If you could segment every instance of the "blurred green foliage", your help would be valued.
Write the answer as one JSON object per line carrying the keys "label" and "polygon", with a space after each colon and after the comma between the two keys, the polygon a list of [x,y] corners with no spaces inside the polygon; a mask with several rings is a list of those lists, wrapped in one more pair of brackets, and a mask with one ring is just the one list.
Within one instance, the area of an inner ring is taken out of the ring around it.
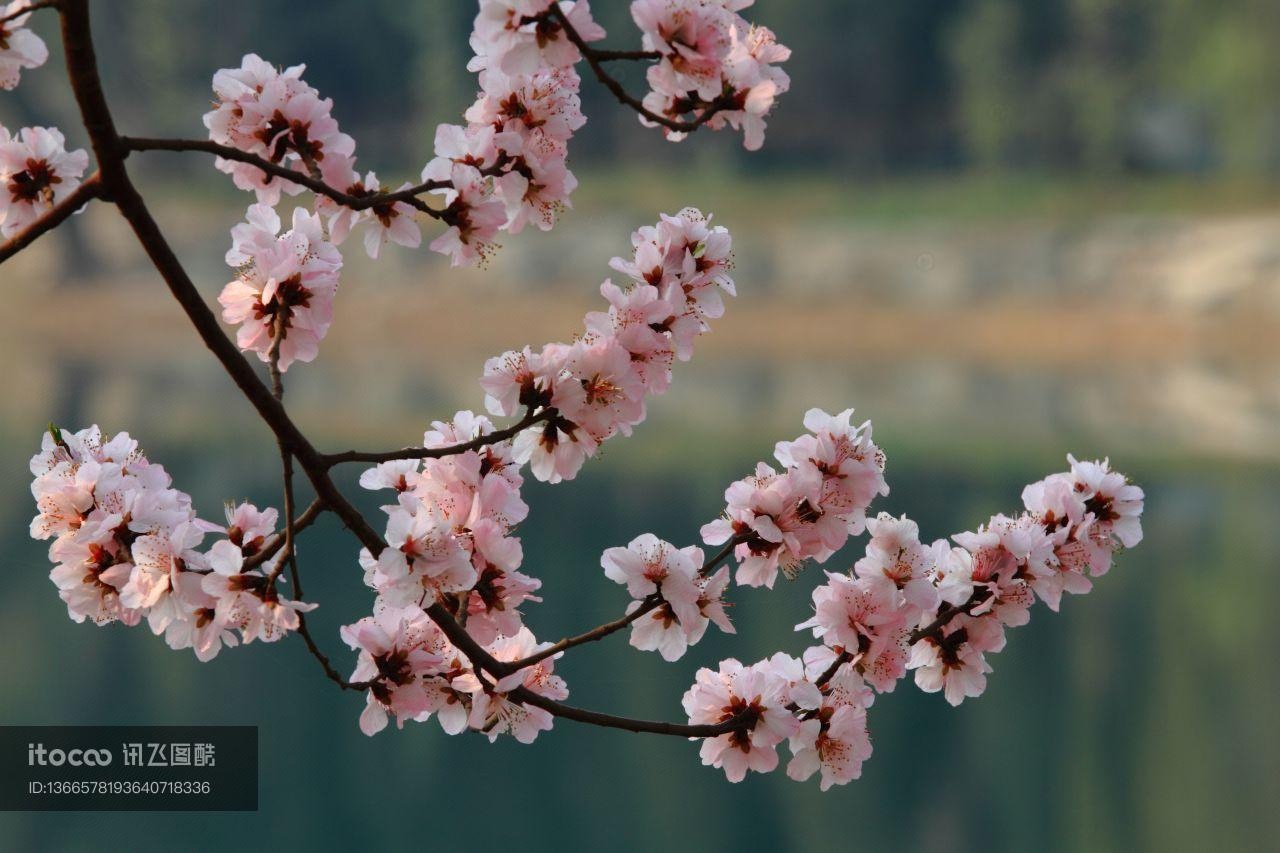
{"label": "blurred green foliage", "polygon": [[[749,164],[752,169],[826,168],[863,177],[921,171],[1038,170],[1072,174],[1183,173],[1262,177],[1280,172],[1280,6],[1272,0],[909,0],[889,4],[865,0],[758,0],[748,16],[773,28],[795,52],[787,66],[794,84],[773,117],[765,150],[748,157],[728,133],[698,145],[668,146],[654,133],[634,134],[635,118],[593,83],[583,87],[590,126],[574,146],[578,166],[630,160],[661,166],[679,161],[719,169]],[[335,100],[337,117],[358,138],[363,161],[374,167],[419,162],[427,155],[435,123],[456,120],[474,92],[467,42],[474,4],[457,0],[370,0],[357,6],[323,0],[309,3],[100,0],[94,4],[107,81],[125,126],[157,134],[199,134],[212,71],[253,50],[280,64],[308,63],[307,79]],[[0,105],[0,120],[70,123],[70,103],[58,74],[41,72]],[[598,2],[595,15],[610,31],[609,46],[628,47],[639,41],[624,1]],[[641,68],[622,71],[635,91],[643,88]],[[47,21],[36,26],[51,38]]]}

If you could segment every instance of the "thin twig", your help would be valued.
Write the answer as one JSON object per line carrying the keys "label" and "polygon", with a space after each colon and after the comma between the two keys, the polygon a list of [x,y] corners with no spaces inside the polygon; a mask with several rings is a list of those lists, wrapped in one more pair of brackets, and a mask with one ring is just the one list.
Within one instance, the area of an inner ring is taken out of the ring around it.
{"label": "thin twig", "polygon": [[[570,648],[600,640],[624,628],[659,606],[664,600],[660,594],[655,593],[642,600],[641,605],[624,616],[578,635],[560,640],[548,647],[526,657],[504,664],[513,672],[558,654]],[[735,536],[714,556],[700,569],[700,575],[705,576],[731,555],[738,544],[742,542],[742,538]]]}
{"label": "thin twig", "polygon": [[448,181],[431,181],[422,183],[404,190],[355,195],[331,186],[313,175],[275,163],[260,156],[208,140],[124,137],[120,141],[128,151],[206,152],[226,159],[250,164],[270,175],[297,184],[353,210],[363,210],[400,202],[406,203],[435,218],[443,218],[443,211],[431,207],[417,196],[433,190],[446,189],[453,185]]}
{"label": "thin twig", "polygon": [[41,9],[52,8],[57,8],[59,4],[57,0],[39,0],[16,10],[0,15],[0,24],[3,24],[22,16]]}
{"label": "thin twig", "polygon": [[102,197],[103,191],[99,173],[95,171],[78,187],[41,216],[0,246],[0,263],[4,262],[31,244],[42,235],[54,229],[78,211],[92,199]]}
{"label": "thin twig", "polygon": [[398,450],[378,452],[353,450],[321,455],[321,459],[325,466],[329,467],[348,462],[368,462],[377,463],[395,460],[442,458],[467,452],[503,442],[515,436],[528,427],[550,418],[556,413],[553,409],[536,410],[530,407],[524,416],[515,424],[458,444],[432,448],[420,447],[409,447]]}
{"label": "thin twig", "polygon": [[[288,564],[295,587],[294,598],[301,598],[300,579],[296,561],[293,523],[294,507],[293,480],[293,462],[291,453],[283,440],[278,440],[282,469],[283,498],[285,522],[283,553],[268,576],[267,591],[272,590],[284,566]],[[273,323],[273,337],[268,356],[268,366],[272,384],[272,393],[277,402],[283,405],[284,390],[282,372],[279,365],[280,353],[287,330],[287,309],[279,301]]]}

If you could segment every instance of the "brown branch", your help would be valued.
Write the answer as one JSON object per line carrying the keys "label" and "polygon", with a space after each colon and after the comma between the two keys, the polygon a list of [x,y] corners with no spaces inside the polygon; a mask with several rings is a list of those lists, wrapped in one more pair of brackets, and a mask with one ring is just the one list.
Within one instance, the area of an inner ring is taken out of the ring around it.
{"label": "brown branch", "polygon": [[660,51],[632,50],[612,50],[596,48],[590,48],[591,53],[598,61],[634,61],[657,60],[661,59],[663,55]]}
{"label": "brown branch", "polygon": [[[283,554],[268,576],[267,590],[271,591],[284,567],[288,564],[295,587],[294,597],[301,599],[300,578],[296,562],[293,524],[294,506],[293,479],[293,460],[288,448],[282,440],[277,441],[282,468],[283,508],[285,519]],[[273,340],[269,348],[268,363],[273,396],[282,406],[284,391],[282,373],[279,365],[280,351],[287,332],[286,311],[281,308],[276,313],[273,324]]]}
{"label": "brown branch", "polygon": [[849,652],[841,650],[832,663],[819,677],[815,683],[818,688],[825,686],[836,674],[843,665],[853,659]]}
{"label": "brown branch", "polygon": [[660,54],[653,52],[653,58],[647,55],[651,52],[637,51],[603,51],[592,48],[577,31],[557,1],[551,4],[546,14],[550,14],[563,29],[567,38],[579,49],[598,81],[606,87],[619,102],[629,107],[647,119],[673,131],[687,133],[696,130],[720,112],[730,107],[729,101],[719,98],[707,105],[703,112],[691,120],[678,120],[656,113],[644,106],[642,101],[626,91],[625,87],[604,68],[604,62],[619,59],[660,58]]}
{"label": "brown branch", "polygon": [[344,689],[358,690],[363,691],[369,687],[369,682],[350,682],[339,673],[333,666],[329,658],[316,644],[307,626],[305,613],[298,611],[299,626],[298,633],[303,639],[308,650],[320,663],[326,676]]}
{"label": "brown branch", "polygon": [[641,733],[650,733],[692,738],[706,738],[718,736],[743,728],[746,724],[745,719],[736,716],[717,724],[684,724],[636,719],[587,710],[548,699],[521,686],[507,695],[517,702],[541,708],[555,716],[593,725]]}
{"label": "brown branch", "polygon": [[57,8],[59,4],[58,0],[38,0],[18,9],[0,16],[0,24],[3,24],[22,16],[41,9],[52,8]]}
{"label": "brown branch", "polygon": [[78,187],[41,216],[0,246],[0,263],[4,262],[31,244],[41,236],[57,227],[83,207],[89,200],[102,197],[104,191],[100,179],[100,174],[95,171]]}
{"label": "brown branch", "polygon": [[476,450],[511,439],[528,427],[548,419],[554,415],[554,409],[544,409],[539,411],[529,408],[521,420],[510,426],[462,443],[435,448],[411,447],[393,451],[373,452],[352,450],[321,455],[322,462],[328,467],[348,462],[368,462],[377,463],[395,460],[441,458]]}
{"label": "brown branch", "polygon": [[937,618],[927,625],[912,632],[909,636],[909,644],[914,644],[927,637],[935,637],[939,635],[940,631],[956,617],[963,614],[967,615],[978,605],[987,601],[991,596],[991,591],[983,587],[975,590],[964,604],[958,606],[954,605],[945,605],[939,610]]}
{"label": "brown branch", "polygon": [[[600,640],[624,628],[659,606],[664,600],[659,593],[645,597],[639,607],[622,617],[599,626],[576,636],[563,639],[546,648],[524,658],[505,664],[509,671],[513,672],[541,661],[573,647]],[[731,555],[736,547],[744,539],[735,536],[709,561],[700,570],[700,575],[705,576]]]}
{"label": "brown branch", "polygon": [[120,141],[128,151],[206,152],[226,159],[250,164],[268,174],[302,186],[317,194],[325,196],[345,207],[355,210],[363,210],[399,202],[406,203],[435,218],[443,218],[444,212],[429,206],[417,196],[430,191],[449,188],[452,184],[446,181],[428,181],[401,191],[371,193],[367,195],[355,195],[335,188],[313,175],[275,163],[260,156],[208,140],[124,137]]}

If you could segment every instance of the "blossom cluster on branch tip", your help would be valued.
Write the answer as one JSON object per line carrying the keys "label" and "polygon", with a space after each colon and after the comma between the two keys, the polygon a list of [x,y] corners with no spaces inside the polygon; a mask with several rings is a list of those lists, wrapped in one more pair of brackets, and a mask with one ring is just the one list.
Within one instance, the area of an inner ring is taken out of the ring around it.
{"label": "blossom cluster on branch tip", "polygon": [[[789,76],[775,65],[790,58],[790,49],[778,43],[773,32],[766,27],[752,25],[737,13],[752,4],[754,0],[637,0],[631,4],[632,17],[643,34],[643,48],[659,53],[660,61],[648,69],[647,78],[651,90],[643,99],[644,106],[652,112],[673,120],[700,119],[713,131],[727,125],[743,131],[745,148],[752,151],[762,147],[767,117],[777,97],[789,90]],[[663,128],[668,139],[677,140],[685,137],[684,131]],[[658,124],[642,115],[641,122],[650,127]]]}
{"label": "blossom cluster on branch tip", "polygon": [[709,322],[724,315],[723,293],[735,294],[735,286],[728,272],[732,265],[730,234],[696,209],[686,208],[674,216],[664,215],[657,224],[638,229],[632,236],[633,258],[614,258],[610,265],[631,279],[620,286],[607,279],[600,287],[610,309],[586,314],[584,333],[572,343],[550,343],[537,350],[510,351],[486,361],[482,380],[487,410],[496,415],[513,415],[522,408],[542,414],[542,421],[519,433],[513,444],[514,458],[529,465],[535,478],[553,483],[575,477],[586,458],[593,457],[602,443],[618,433],[628,435],[646,416],[646,397],[663,393],[670,385],[673,361],[690,359],[695,339],[710,328]]}
{"label": "blossom cluster on branch tip", "polygon": [[925,692],[942,692],[952,706],[984,692],[990,667],[985,657],[1005,647],[1005,629],[1024,624],[1037,597],[1056,612],[1064,592],[1087,593],[1092,578],[1107,573],[1114,552],[1140,543],[1143,491],[1103,462],[1081,462],[1069,456],[1070,470],[1050,476],[1023,489],[1024,512],[1014,517],[998,514],[977,530],[925,545],[913,520],[882,513],[867,523],[870,537],[864,554],[847,574],[833,573],[813,593],[814,616],[796,626],[822,643],[806,649],[799,660],[782,653],[747,667],[732,659],[721,662],[718,671],[702,668],[683,701],[690,723],[743,722],[742,727],[702,742],[702,762],[724,770],[730,781],[740,781],[748,770],[767,772],[778,766],[776,747],[787,739],[793,756],[786,772],[799,781],[821,772],[821,789],[853,780],[871,751],[865,716],[877,693],[891,692],[908,671],[914,671],[916,685]]}
{"label": "blossom cluster on branch tip", "polygon": [[[44,64],[49,56],[47,46],[41,38],[26,27],[31,13],[17,15],[0,23],[0,90],[12,90],[18,85],[22,69],[34,69]],[[13,0],[0,6],[0,18],[5,18],[16,13],[30,5],[29,0]]]}
{"label": "blossom cluster on branch tip", "polygon": [[[172,487],[171,478],[161,465],[150,462],[126,432],[106,439],[96,425],[73,433],[51,427],[30,464],[38,513],[29,528],[34,539],[53,540],[48,553],[55,566],[50,575],[74,622],[138,624],[145,618],[152,631],[175,649],[191,648],[202,662],[211,659],[224,647],[259,639],[270,643],[298,627],[298,612],[312,609],[315,605],[285,599],[258,569],[245,570],[244,560],[258,552],[274,530],[278,513],[245,503],[228,506],[226,527],[198,519],[188,495]],[[209,534],[219,537],[207,550],[199,550]]]}
{"label": "blossom cluster on branch tip", "polygon": [[721,545],[733,539],[738,561],[737,582],[744,585],[772,587],[780,571],[793,579],[809,558],[823,563],[853,535],[859,535],[865,528],[867,507],[877,495],[887,495],[889,490],[884,478],[885,454],[873,442],[870,421],[855,427],[851,424],[852,408],[834,416],[816,408],[807,413],[803,423],[810,432],[791,442],[779,442],[774,450],[781,472],[761,461],[753,476],[735,482],[724,492],[727,505],[722,518],[702,526],[702,538],[708,545]]}
{"label": "blossom cluster on branch tip", "polygon": [[58,129],[38,127],[22,128],[13,136],[0,124],[0,236],[8,238],[20,232],[76,189],[88,165],[88,155],[84,150],[66,151],[63,134]]}

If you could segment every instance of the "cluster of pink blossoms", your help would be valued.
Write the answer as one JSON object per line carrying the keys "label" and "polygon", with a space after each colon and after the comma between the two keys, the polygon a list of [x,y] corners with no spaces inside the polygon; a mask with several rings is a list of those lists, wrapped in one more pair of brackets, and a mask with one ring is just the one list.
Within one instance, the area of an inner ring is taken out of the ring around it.
{"label": "cluster of pink blossoms", "polygon": [[[30,525],[33,538],[54,540],[48,553],[55,566],[50,575],[74,622],[138,624],[142,619],[174,649],[192,648],[201,661],[212,659],[222,647],[242,642],[275,640],[298,627],[298,612],[315,606],[283,599],[258,569],[244,569],[244,560],[260,550],[276,525],[276,510],[260,511],[248,503],[228,507],[226,528],[197,518],[188,495],[172,487],[169,475],[160,465],[149,462],[126,432],[105,440],[97,426],[71,433],[51,428],[30,464],[38,513]],[[221,537],[205,552],[198,550],[209,533]]]}
{"label": "cluster of pink blossoms", "polygon": [[724,492],[727,504],[723,517],[704,526],[701,531],[705,543],[719,546],[733,539],[739,564],[735,580],[741,585],[772,587],[780,571],[794,579],[807,559],[824,562],[852,536],[865,530],[867,508],[876,496],[889,494],[884,477],[885,455],[873,442],[870,421],[855,427],[851,424],[852,408],[834,416],[815,408],[807,413],[803,423],[810,432],[791,442],[778,442],[774,456],[782,466],[781,472],[761,461],[754,475],[734,483]]}
{"label": "cluster of pink blossoms", "polygon": [[[431,625],[425,608],[444,606],[497,661],[513,661],[542,649],[523,622],[522,605],[537,598],[540,581],[519,571],[524,553],[513,528],[529,514],[520,494],[526,462],[536,477],[552,482],[572,478],[601,442],[620,431],[627,433],[644,418],[646,394],[666,391],[675,359],[691,357],[693,340],[725,309],[719,291],[735,292],[729,276],[731,237],[696,210],[687,209],[634,233],[632,259],[614,258],[612,265],[632,278],[626,291],[608,281],[601,287],[611,309],[586,315],[586,332],[574,344],[549,344],[536,356],[529,348],[489,360],[481,383],[492,414],[511,416],[522,407],[541,420],[511,439],[435,458],[386,461],[366,471],[359,480],[364,488],[394,491],[396,502],[385,506],[387,547],[375,556],[365,548],[360,557],[366,584],[377,592],[373,616],[343,630],[346,641],[362,651],[352,681],[372,683],[361,725],[370,735],[384,727],[389,716],[420,721],[435,713],[450,734],[472,727],[494,736],[506,732],[525,742],[552,724],[550,714],[507,698],[511,691],[522,687],[553,699],[568,695],[563,682],[552,674],[552,657],[490,685],[477,675],[469,660]],[[652,595],[652,617],[634,623],[632,642],[674,660],[701,637],[710,621],[732,632],[720,598],[728,582],[727,569],[703,578],[701,553],[696,547],[679,551],[653,537],[639,537],[629,549],[614,549],[603,558],[607,575],[627,585],[637,599]],[[450,422],[436,422],[423,438],[426,449],[450,448],[490,435],[495,429],[487,417],[463,410]]]}
{"label": "cluster of pink blossoms", "polygon": [[[535,600],[540,581],[519,572],[524,553],[513,529],[529,512],[519,493],[523,480],[508,441],[436,459],[388,461],[366,471],[359,482],[367,489],[392,489],[397,502],[387,506],[386,547],[375,557],[366,548],[360,555],[366,583],[377,592],[373,615],[343,629],[343,638],[361,653],[350,680],[371,684],[360,726],[369,735],[384,728],[388,716],[421,721],[436,713],[444,731],[454,735],[470,727],[495,737],[508,732],[524,743],[552,725],[549,713],[508,700],[507,694],[521,686],[557,700],[568,695],[562,680],[554,676],[551,658],[492,684],[481,678],[465,655],[453,646],[424,612],[425,607],[440,604],[497,660],[514,661],[541,649],[522,621],[521,604]],[[450,422],[436,422],[423,438],[427,448],[444,448],[471,441],[494,431],[487,418],[463,411]]]}
{"label": "cluster of pink blossoms", "polygon": [[[766,27],[754,26],[739,16],[738,11],[753,4],[753,0],[635,0],[631,6],[632,17],[643,34],[643,48],[660,54],[660,61],[648,69],[647,79],[651,89],[642,102],[653,113],[675,120],[697,119],[710,109],[716,112],[705,122],[708,129],[720,129],[727,125],[743,131],[745,148],[753,151],[762,147],[767,117],[777,97],[789,90],[789,76],[774,65],[790,58],[790,49],[777,43],[774,33]],[[667,139],[682,140],[686,134],[664,128]],[[657,124],[642,116],[640,121],[649,127]]]}
{"label": "cluster of pink blossoms", "polygon": [[682,657],[688,647],[697,643],[712,622],[727,633],[736,633],[728,617],[723,599],[729,580],[728,567],[722,567],[712,575],[703,574],[703,552],[697,547],[678,548],[647,532],[633,540],[628,546],[611,548],[603,552],[601,564],[609,579],[626,586],[633,599],[627,610],[628,615],[647,605],[651,608],[631,624],[630,644],[636,648],[645,651],[658,651],[665,660],[674,661]]}
{"label": "cluster of pink blossoms", "polygon": [[625,289],[605,280],[600,289],[610,308],[586,315],[584,334],[573,343],[549,343],[537,352],[528,347],[486,361],[483,380],[487,407],[491,414],[509,416],[523,409],[542,413],[542,421],[520,433],[513,442],[516,462],[528,463],[535,478],[553,483],[574,478],[586,458],[592,457],[603,442],[619,433],[626,435],[645,418],[647,396],[664,392],[670,385],[673,361],[691,358],[694,340],[709,329],[709,321],[723,315],[722,291],[733,295],[730,234],[696,210],[688,207],[675,216],[663,216],[658,224],[637,230],[631,239],[636,252],[631,260],[616,258],[610,264],[631,279]]}
{"label": "cluster of pink blossoms", "polygon": [[281,223],[275,209],[262,203],[249,206],[245,222],[232,229],[233,247],[225,254],[228,265],[238,270],[237,278],[226,285],[219,297],[225,322],[239,325],[237,342],[241,349],[257,353],[264,362],[269,360],[277,331],[280,335],[278,366],[284,372],[295,360],[309,362],[316,357],[320,341],[331,324],[342,256],[326,236],[320,217],[300,207],[294,210],[291,230],[280,233]]}
{"label": "cluster of pink blossoms", "polygon": [[870,538],[864,555],[847,574],[828,573],[828,581],[813,591],[814,616],[798,625],[823,643],[806,650],[800,661],[781,653],[746,668],[735,659],[722,662],[718,672],[703,668],[683,701],[691,723],[716,724],[744,718],[749,726],[703,742],[703,763],[724,769],[730,781],[742,780],[747,770],[766,772],[777,766],[776,747],[787,739],[793,756],[787,769],[790,777],[802,780],[821,770],[822,789],[854,779],[871,751],[865,716],[876,694],[888,692],[912,669],[919,689],[942,693],[952,705],[983,693],[990,668],[984,657],[1005,647],[1005,628],[1026,624],[1036,597],[1057,611],[1063,592],[1082,593],[1091,589],[1091,579],[1108,571],[1115,551],[1140,543],[1143,492],[1103,462],[1080,462],[1068,456],[1071,468],[1026,487],[1022,495],[1026,511],[1014,517],[997,515],[977,531],[923,545],[914,521],[882,514],[868,522]]}
{"label": "cluster of pink blossoms", "polygon": [[[563,680],[554,674],[554,658],[547,658],[494,682],[478,676],[472,662],[450,643],[435,623],[416,605],[387,607],[340,630],[344,640],[359,653],[351,682],[368,685],[365,708],[360,717],[360,729],[369,736],[382,730],[392,715],[402,727],[405,720],[423,722],[434,714],[445,732],[452,735],[471,729],[486,734],[491,741],[506,733],[526,745],[552,726],[553,718],[547,711],[509,698],[512,692],[523,689],[556,701],[569,696]],[[521,628],[514,636],[498,638],[486,650],[500,661],[516,661],[541,649],[527,628]]]}
{"label": "cluster of pink blossoms", "polygon": [[[316,193],[309,243],[325,246],[320,256],[276,269],[284,251],[273,251],[271,259],[241,254],[247,273],[223,292],[224,319],[239,326],[239,346],[267,358],[278,314],[288,317],[283,348],[281,362],[312,359],[329,323],[340,258],[337,249],[355,230],[363,230],[365,250],[375,259],[388,241],[411,248],[420,245],[419,212],[431,214],[446,227],[429,245],[457,265],[482,263],[495,251],[498,232],[518,233],[528,225],[550,231],[568,205],[577,181],[567,165],[569,140],[585,122],[578,94],[580,79],[574,65],[583,58],[568,29],[585,43],[602,39],[606,32],[593,21],[587,1],[481,0],[470,41],[475,53],[468,69],[478,72],[481,91],[465,115],[466,124],[441,124],[436,128],[433,157],[422,170],[420,185],[400,184],[393,199],[356,204],[384,191],[375,173],[357,172],[354,139],[342,132],[332,114],[333,104],[302,79],[303,65],[279,69],[253,54],[244,56],[241,67],[218,70],[213,79],[216,106],[203,117],[211,140],[319,179],[341,196]],[[696,115],[713,108],[707,127],[743,127],[748,149],[761,145],[765,114],[788,83],[786,75],[772,66],[789,55],[767,29],[749,26],[736,12],[748,4],[737,0],[662,2],[637,1],[631,8],[647,49],[661,56],[648,73],[652,89],[645,105],[673,116]],[[300,194],[305,187],[240,160],[218,157],[217,164],[241,188],[258,194],[247,227],[263,228],[283,194]],[[652,305],[622,307],[657,312],[663,299],[673,305],[675,352],[682,357],[702,318],[715,316],[710,302],[692,319],[666,292]],[[287,267],[325,267],[313,287],[280,291],[279,283],[301,272]],[[590,437],[565,454],[579,462],[595,450]],[[439,196],[442,207],[429,208],[417,196],[424,193]],[[644,337],[638,326],[626,333],[632,340]],[[658,350],[646,355],[659,360],[669,355]],[[569,471],[573,462],[552,465]],[[612,302],[626,297],[610,292]]]}
{"label": "cluster of pink blossoms", "polygon": [[717,724],[744,719],[747,727],[703,740],[700,752],[703,763],[723,770],[730,782],[742,782],[748,770],[763,773],[776,769],[778,762],[777,747],[786,741],[793,756],[787,767],[788,776],[801,782],[821,770],[823,790],[859,777],[862,763],[872,752],[866,725],[866,710],[874,698],[858,674],[844,669],[818,686],[823,670],[820,656],[802,661],[780,652],[748,667],[733,658],[722,661],[717,671],[702,667],[682,702],[691,724]]}
{"label": "cluster of pink blossoms", "polygon": [[[41,38],[26,28],[30,13],[17,15],[6,21],[0,22],[0,89],[13,90],[18,85],[22,69],[34,69],[44,64],[49,56],[47,46]],[[0,18],[4,18],[30,6],[29,0],[13,0],[0,6]]]}
{"label": "cluster of pink blossoms", "polygon": [[38,127],[21,128],[16,136],[11,136],[8,130],[0,124],[0,236],[8,238],[20,232],[77,188],[88,164],[88,155],[84,150],[66,151],[64,137],[58,129]]}

